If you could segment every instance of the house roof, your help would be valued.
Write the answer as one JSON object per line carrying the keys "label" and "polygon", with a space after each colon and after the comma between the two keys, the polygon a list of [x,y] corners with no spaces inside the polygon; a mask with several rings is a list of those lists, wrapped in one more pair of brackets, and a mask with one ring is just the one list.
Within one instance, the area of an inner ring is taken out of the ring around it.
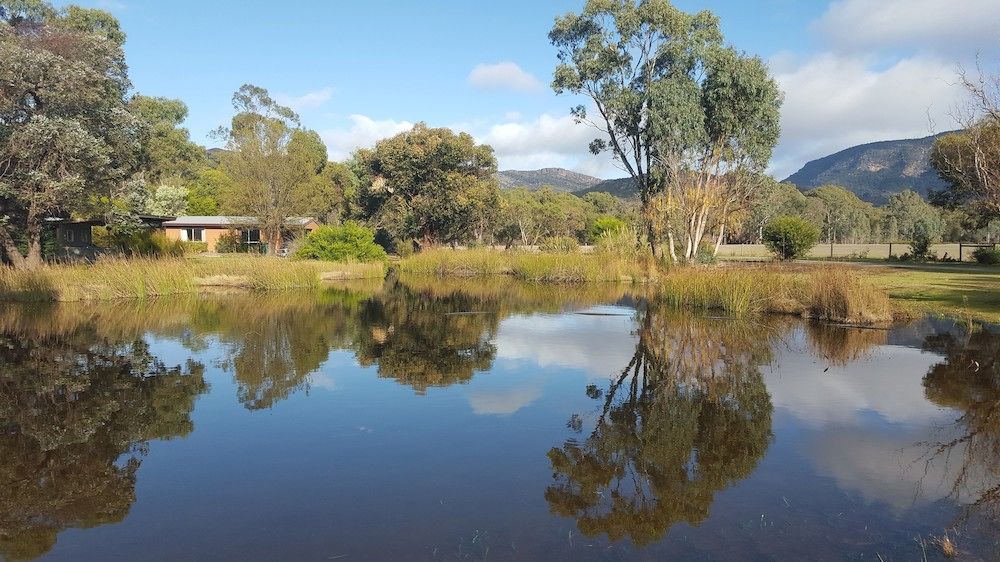
{"label": "house roof", "polygon": [[[222,228],[227,227],[252,226],[258,224],[259,220],[255,217],[243,216],[182,216],[164,223],[164,227],[218,227]],[[306,226],[311,222],[315,222],[316,219],[309,217],[291,217],[287,219],[285,224],[289,226]]]}
{"label": "house roof", "polygon": [[[50,217],[45,219],[49,224],[64,225],[83,225],[102,226],[106,224],[105,218],[95,218],[80,220],[74,220],[57,217]],[[166,223],[175,219],[175,217],[169,216],[145,215],[138,215],[137,217],[143,224],[155,224]]]}

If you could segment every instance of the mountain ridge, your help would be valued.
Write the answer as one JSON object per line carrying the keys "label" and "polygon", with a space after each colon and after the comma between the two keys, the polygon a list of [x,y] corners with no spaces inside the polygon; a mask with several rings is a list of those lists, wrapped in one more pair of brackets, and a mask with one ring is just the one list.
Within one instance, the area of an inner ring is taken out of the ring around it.
{"label": "mountain ridge", "polygon": [[884,204],[890,195],[906,189],[911,189],[926,198],[931,190],[943,189],[946,185],[931,164],[930,155],[936,138],[950,132],[946,132],[919,138],[878,141],[854,146],[808,162],[783,181],[794,184],[802,191],[828,184],[840,185],[855,193],[859,198],[875,204]]}

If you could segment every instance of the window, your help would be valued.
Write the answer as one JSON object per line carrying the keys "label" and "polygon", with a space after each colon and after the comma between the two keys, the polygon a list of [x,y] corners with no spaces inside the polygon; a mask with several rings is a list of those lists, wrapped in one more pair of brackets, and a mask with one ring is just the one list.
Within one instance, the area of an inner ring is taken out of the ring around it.
{"label": "window", "polygon": [[64,241],[70,243],[75,242],[75,231],[71,228],[67,228],[64,232]]}
{"label": "window", "polygon": [[194,242],[204,242],[204,228],[189,228],[182,231],[182,240]]}
{"label": "window", "polygon": [[243,242],[247,244],[259,244],[261,241],[261,235],[259,229],[248,229],[243,231]]}

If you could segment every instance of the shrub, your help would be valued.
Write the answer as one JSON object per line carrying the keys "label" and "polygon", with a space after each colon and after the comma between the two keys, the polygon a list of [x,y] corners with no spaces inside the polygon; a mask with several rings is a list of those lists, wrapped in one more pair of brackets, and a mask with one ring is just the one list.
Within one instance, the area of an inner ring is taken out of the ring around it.
{"label": "shrub", "polygon": [[597,243],[605,234],[619,232],[627,228],[627,223],[621,219],[613,216],[606,216],[598,216],[589,227],[587,233],[589,242]]}
{"label": "shrub", "polygon": [[544,239],[540,245],[541,251],[555,253],[576,253],[579,249],[579,243],[575,238],[567,236],[554,236]]}
{"label": "shrub", "polygon": [[220,235],[220,236],[216,243],[216,252],[221,253],[239,253],[246,252],[247,248],[243,242],[240,233],[233,231]]}
{"label": "shrub", "polygon": [[810,223],[798,217],[784,216],[773,219],[763,227],[763,240],[766,247],[780,259],[785,260],[795,259],[804,256],[818,240],[820,233],[818,228]]}
{"label": "shrub", "polygon": [[996,265],[1000,264],[1000,249],[982,247],[975,250],[972,254],[973,257],[978,263],[988,265]]}
{"label": "shrub", "polygon": [[168,238],[164,233],[143,229],[128,234],[114,233],[103,227],[94,227],[93,232],[93,241],[94,245],[109,252],[134,257],[179,257],[185,254],[185,246],[183,241]]}
{"label": "shrub", "polygon": [[921,261],[924,260],[932,260],[936,257],[930,251],[930,246],[937,241],[940,237],[941,226],[939,221],[928,219],[920,219],[914,223],[913,232],[913,236],[911,244],[912,255],[912,259]]}
{"label": "shrub", "polygon": [[375,242],[375,235],[374,231],[354,222],[347,222],[340,226],[324,226],[315,230],[308,235],[302,245],[294,255],[299,258],[314,259],[326,261],[346,261],[369,262],[381,261],[387,258],[385,250]]}
{"label": "shrub", "polygon": [[207,252],[207,243],[203,242],[198,242],[186,241],[182,243],[183,250],[185,254],[196,254],[203,253]]}

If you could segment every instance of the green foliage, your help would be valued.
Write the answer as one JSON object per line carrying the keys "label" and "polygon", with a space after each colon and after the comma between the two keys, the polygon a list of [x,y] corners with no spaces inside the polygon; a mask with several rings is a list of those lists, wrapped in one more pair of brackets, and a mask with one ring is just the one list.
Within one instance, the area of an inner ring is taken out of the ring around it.
{"label": "green foliage", "polygon": [[645,246],[640,245],[640,235],[638,230],[633,227],[626,227],[622,229],[605,231],[596,242],[596,250],[598,254],[627,259],[636,260],[642,255],[645,250]]}
{"label": "green foliage", "polygon": [[205,168],[198,172],[194,178],[187,183],[188,192],[187,201],[187,214],[197,216],[214,216],[220,214],[220,202],[232,188],[233,182],[221,169]]}
{"label": "green foliage", "polygon": [[587,232],[588,240],[592,242],[596,242],[607,233],[612,233],[620,231],[627,227],[627,223],[622,219],[612,216],[597,216],[588,228]]}
{"label": "green foliage", "polygon": [[315,133],[302,128],[297,115],[290,109],[275,102],[265,89],[246,83],[233,96],[233,105],[237,112],[229,128],[219,131],[227,140],[227,151],[221,155],[221,170],[233,181],[226,193],[224,211],[232,214],[256,217],[269,253],[274,253],[282,244],[283,230],[289,218],[303,214],[308,208],[310,187],[325,156],[325,148]]}
{"label": "green foliage", "polygon": [[500,227],[508,231],[522,245],[529,246],[539,244],[543,239],[556,236],[571,237],[580,237],[585,226],[588,210],[588,204],[575,195],[544,187],[534,192],[522,187],[506,191],[502,194],[503,214]]}
{"label": "green foliage", "polygon": [[472,136],[466,133],[457,133],[445,128],[430,128],[421,122],[411,130],[381,141],[372,149],[358,151],[356,155],[360,181],[355,214],[376,228],[386,231],[393,238],[418,240],[422,247],[459,242],[471,236],[481,239],[499,207],[499,194],[496,176],[496,160],[491,147],[476,144]]}
{"label": "green foliage", "polygon": [[822,227],[821,236],[830,243],[845,243],[866,240],[870,237],[872,230],[872,219],[874,215],[874,208],[871,204],[861,200],[856,194],[840,186],[832,185],[825,185],[806,192],[806,197],[814,201],[810,212]]}
{"label": "green foliage", "polygon": [[[656,244],[659,238],[667,234],[674,255],[674,240],[687,249],[686,259],[692,259],[707,231],[719,231],[731,223],[757,186],[755,175],[764,171],[780,133],[779,116],[782,94],[761,58],[744,55],[724,45],[718,18],[709,11],[687,14],[665,0],[622,1],[588,0],[579,14],[570,13],[557,18],[548,36],[558,51],[559,63],[554,72],[553,89],[558,93],[586,94],[599,113],[601,136],[589,145],[594,154],[611,151],[638,187],[649,244]],[[571,111],[578,120],[588,120],[587,109],[581,104]],[[659,204],[657,198],[665,192],[670,204]],[[726,204],[705,205],[705,198]]]}
{"label": "green foliage", "polygon": [[176,217],[185,215],[187,210],[188,200],[190,193],[188,188],[178,185],[162,184],[154,189],[146,203],[145,209],[146,213],[157,216]]}
{"label": "green foliage", "polygon": [[[103,215],[111,202],[142,190],[141,182],[130,181],[136,170],[140,123],[128,110],[126,95],[130,87],[121,43],[124,39],[116,20],[104,11],[72,8],[58,12],[43,2],[4,4],[0,32],[0,121],[0,161],[7,163],[0,170],[0,215],[8,218],[0,227],[0,244],[15,267],[33,268],[41,265],[41,221],[47,217],[74,213]],[[22,254],[14,242],[10,231],[24,232],[28,240],[27,252]]]}
{"label": "green foliage", "polygon": [[978,263],[986,265],[1000,265],[1000,249],[982,247],[976,249],[972,254],[973,257]]}
{"label": "green foliage", "polygon": [[553,236],[543,240],[540,246],[540,250],[544,252],[555,253],[561,253],[565,254],[578,252],[580,245],[576,238],[567,236]]}
{"label": "green foliage", "polygon": [[185,255],[190,254],[197,254],[206,253],[208,249],[208,246],[206,242],[201,242],[183,241],[182,243],[183,251]]}
{"label": "green foliage", "polygon": [[220,236],[216,243],[216,252],[224,254],[247,252],[247,246],[243,241],[240,233],[235,231],[231,231],[220,235]]}
{"label": "green foliage", "polygon": [[387,258],[385,250],[375,242],[375,234],[372,230],[354,222],[349,221],[340,226],[324,226],[320,227],[309,234],[300,248],[296,251],[295,256],[301,258],[340,262],[367,262],[382,261]]}
{"label": "green foliage", "polygon": [[117,233],[103,227],[94,227],[93,232],[93,241],[94,245],[109,252],[122,254],[126,256],[147,257],[181,257],[189,250],[183,241],[166,238],[165,234],[147,229],[141,229],[126,233]]}
{"label": "green foliage", "polygon": [[820,234],[818,229],[813,225],[798,217],[784,216],[772,220],[763,227],[763,239],[765,246],[781,260],[789,260],[803,257],[816,243]]}
{"label": "green foliage", "polygon": [[191,141],[188,131],[180,126],[186,118],[188,111],[186,106],[181,100],[135,95],[129,102],[129,109],[142,122],[141,137],[141,165],[149,181],[156,183],[162,182],[171,177],[184,178],[191,178],[198,169],[206,165],[207,159],[204,148]]}

